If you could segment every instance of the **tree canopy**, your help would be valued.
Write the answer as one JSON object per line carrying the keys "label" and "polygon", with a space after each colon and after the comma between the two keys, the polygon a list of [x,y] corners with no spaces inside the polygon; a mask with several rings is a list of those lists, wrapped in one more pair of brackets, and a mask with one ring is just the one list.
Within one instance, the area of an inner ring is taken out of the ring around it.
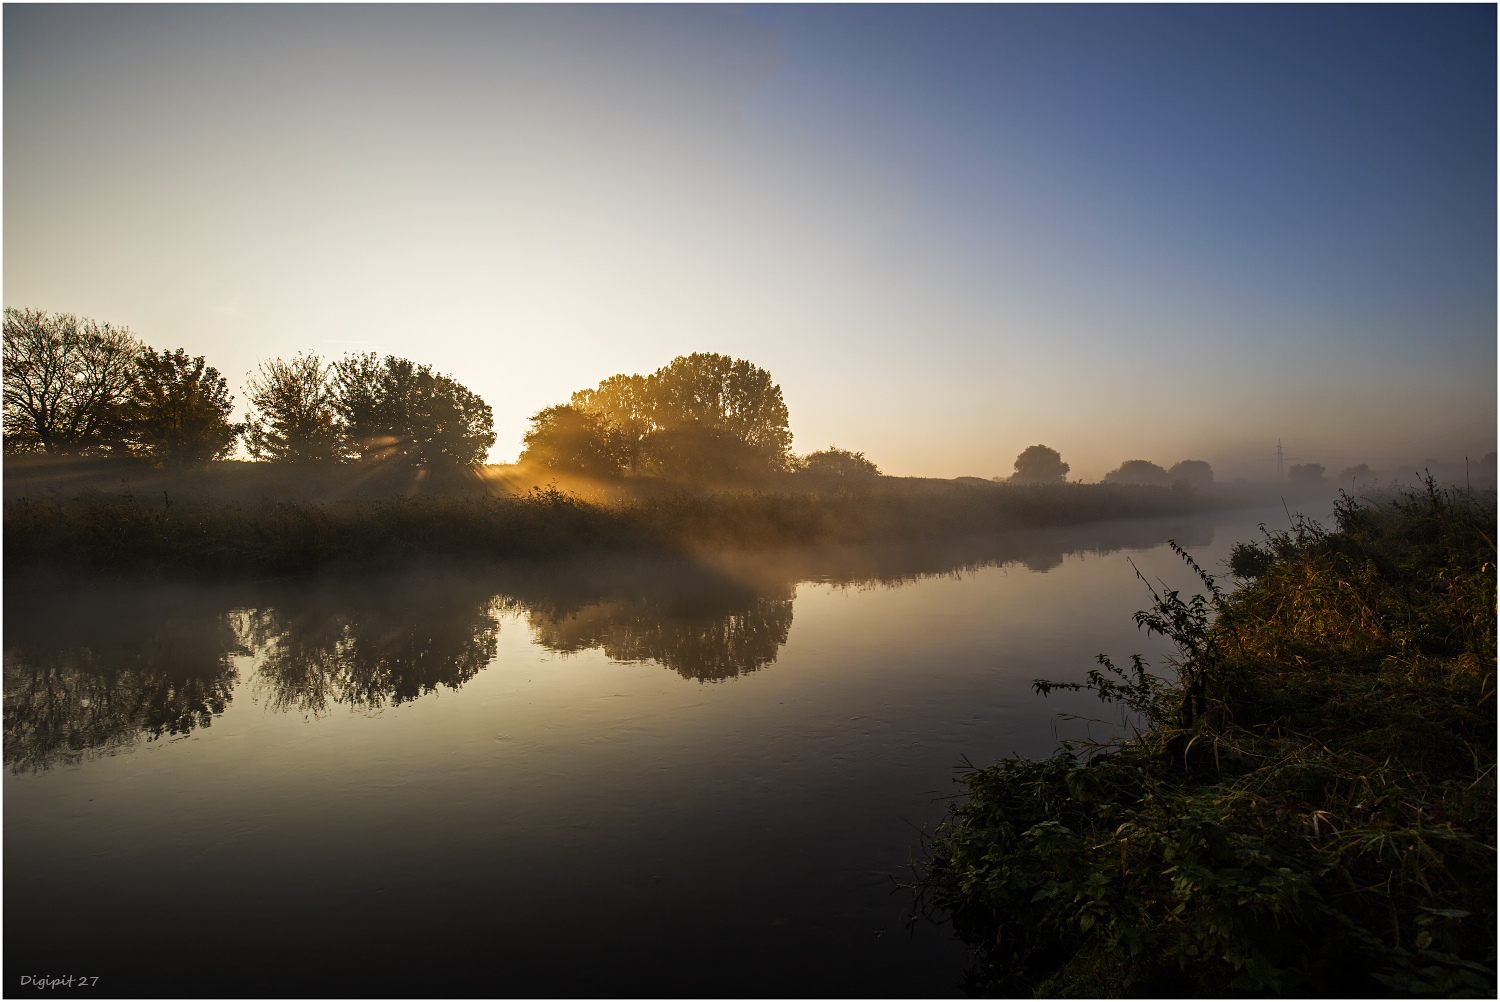
{"label": "tree canopy", "polygon": [[878,466],[866,458],[863,452],[854,452],[831,445],[828,449],[812,452],[798,460],[797,465],[800,470],[817,475],[837,476],[843,478],[873,477],[882,475]]}
{"label": "tree canopy", "polygon": [[627,464],[629,451],[625,443],[625,436],[600,415],[586,411],[572,405],[553,405],[531,416],[532,428],[524,437],[525,448],[519,460],[550,468],[599,477],[617,476]]}
{"label": "tree canopy", "polygon": [[329,379],[331,369],[318,355],[298,353],[290,362],[279,358],[260,363],[257,373],[247,378],[246,389],[252,408],[246,438],[247,447],[254,458],[286,462],[327,461],[339,458],[341,450],[341,430],[335,408],[336,397]]}
{"label": "tree canopy", "polygon": [[[598,422],[586,436],[576,418],[550,407],[533,416],[534,429],[527,436],[528,456],[565,468],[597,467],[601,450],[617,458],[622,469],[675,479],[698,480],[736,480],[788,469],[791,439],[786,405],[769,372],[747,361],[713,353],[697,353],[679,357],[647,376],[619,374],[571,395],[571,409]],[[555,451],[574,441],[586,454],[571,456]],[[611,440],[607,449],[599,435]]]}
{"label": "tree canopy", "polygon": [[393,356],[381,360],[375,353],[348,355],[331,366],[329,378],[347,454],[360,459],[396,459],[422,466],[461,466],[482,463],[495,438],[491,408],[484,401],[449,376],[432,372],[431,367]]}
{"label": "tree canopy", "polygon": [[1205,487],[1211,485],[1214,481],[1214,474],[1211,465],[1205,461],[1195,460],[1185,460],[1175,464],[1166,471],[1167,480],[1174,484],[1179,481],[1183,481],[1194,487]]}
{"label": "tree canopy", "polygon": [[1120,467],[1104,475],[1102,482],[1156,486],[1165,486],[1171,483],[1166,469],[1156,464],[1145,460],[1136,459],[1123,462]]}
{"label": "tree canopy", "polygon": [[1044,445],[1039,444],[1028,447],[1019,454],[1014,463],[1014,473],[1009,480],[1013,483],[1063,483],[1071,466],[1062,461],[1060,453]]}
{"label": "tree canopy", "polygon": [[175,464],[199,465],[228,456],[244,427],[229,421],[234,399],[228,392],[226,380],[200,356],[190,359],[182,348],[172,353],[145,348],[137,358],[126,401],[120,405],[119,414],[125,438],[133,452]]}
{"label": "tree canopy", "polygon": [[7,451],[45,451],[51,453],[94,451],[118,442],[117,407],[127,398],[141,345],[127,329],[66,314],[50,314],[40,310],[5,308],[3,338],[3,394],[5,447]]}

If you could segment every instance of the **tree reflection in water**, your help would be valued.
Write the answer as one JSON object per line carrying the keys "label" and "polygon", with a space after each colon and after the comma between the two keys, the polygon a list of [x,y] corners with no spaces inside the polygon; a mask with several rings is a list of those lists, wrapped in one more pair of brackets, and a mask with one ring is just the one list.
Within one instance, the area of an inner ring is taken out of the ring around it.
{"label": "tree reflection in water", "polygon": [[499,627],[493,611],[498,601],[492,592],[472,584],[465,588],[420,586],[392,587],[352,596],[327,590],[251,611],[245,616],[244,639],[258,658],[252,689],[264,694],[271,708],[317,716],[340,704],[368,711],[408,702],[442,687],[456,690],[496,658]]}
{"label": "tree reflection in water", "polygon": [[18,773],[74,764],[94,755],[113,753],[141,741],[184,735],[209,723],[228,706],[239,676],[234,657],[247,654],[229,617],[173,590],[155,590],[150,597],[138,591],[87,592],[70,592],[66,601],[7,603],[4,661],[4,762]]}
{"label": "tree reflection in water", "polygon": [[572,612],[550,609],[531,609],[527,616],[535,641],[547,649],[565,654],[597,648],[613,661],[641,663],[655,661],[685,677],[705,681],[720,681],[760,669],[775,661],[788,636],[792,619],[792,595],[788,589],[782,595],[735,594],[733,604],[712,601],[729,596],[700,596],[692,600],[666,601],[656,598],[613,600],[592,604]]}
{"label": "tree reflection in water", "polygon": [[465,684],[497,657],[500,612],[524,614],[537,645],[564,655],[597,648],[615,662],[658,663],[688,679],[721,682],[773,664],[789,635],[798,581],[861,587],[894,586],[928,577],[1020,563],[1039,573],[1059,566],[1067,554],[1151,548],[1170,536],[1193,548],[1213,540],[1211,521],[1184,519],[1136,521],[983,537],[765,554],[647,560],[624,557],[496,568],[474,575],[398,575],[316,583],[200,588],[11,581],[5,595],[4,762],[15,771],[35,771],[125,749],[139,742],[189,734],[225,711],[241,678],[236,658],[256,657],[251,689],[271,710],[318,716],[338,706],[369,712]]}

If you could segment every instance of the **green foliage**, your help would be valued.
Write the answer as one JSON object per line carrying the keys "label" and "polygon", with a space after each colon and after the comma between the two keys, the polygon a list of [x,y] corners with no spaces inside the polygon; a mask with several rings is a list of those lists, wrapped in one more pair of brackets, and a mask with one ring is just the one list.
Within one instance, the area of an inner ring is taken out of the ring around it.
{"label": "green foliage", "polygon": [[629,458],[629,449],[624,434],[596,413],[585,411],[570,405],[554,405],[531,416],[532,428],[524,437],[525,446],[520,458],[522,463],[535,463],[549,468],[598,477],[612,477],[622,473]]}
{"label": "green foliage", "polygon": [[[635,473],[650,473],[674,481],[720,483],[745,482],[788,467],[791,438],[787,409],[780,390],[767,371],[746,361],[710,352],[681,356],[648,376],[616,374],[592,389],[572,394],[572,407],[599,418],[617,439],[627,466]],[[576,462],[560,456],[560,462]]]}
{"label": "green foliage", "polygon": [[344,452],[362,459],[395,459],[419,466],[468,466],[482,463],[495,438],[491,407],[451,377],[433,372],[430,367],[388,355],[382,362],[374,353],[347,356],[330,367],[327,374],[331,390],[331,407],[337,416]]}
{"label": "green foliage", "polygon": [[330,384],[331,370],[318,355],[298,353],[290,362],[279,358],[260,363],[258,373],[247,378],[246,389],[252,408],[245,439],[250,454],[258,459],[286,462],[332,461],[339,458],[341,451],[341,430],[335,409],[336,394]]}
{"label": "green foliage", "polygon": [[1402,995],[1493,996],[1495,989],[1495,592],[1494,507],[1469,492],[1442,492],[1429,480],[1426,491],[1376,509],[1341,500],[1334,534],[1308,521],[1236,549],[1231,565],[1246,586],[1228,595],[1185,555],[1209,592],[1185,601],[1177,592],[1156,593],[1137,623],[1174,641],[1173,679],[1155,679],[1138,658],[1129,674],[1104,665],[1083,683],[1037,683],[1038,691],[1087,688],[1145,721],[1145,731],[1129,741],[1062,749],[1050,759],[962,767],[967,796],[933,834],[920,886],[979,950],[970,988],[977,992],[1049,995]]}
{"label": "green foliage", "polygon": [[117,413],[132,452],[175,465],[201,465],[230,454],[243,427],[228,420],[234,404],[225,380],[214,368],[206,366],[204,357],[189,358],[181,348],[172,353],[145,348],[137,358],[127,398]]}

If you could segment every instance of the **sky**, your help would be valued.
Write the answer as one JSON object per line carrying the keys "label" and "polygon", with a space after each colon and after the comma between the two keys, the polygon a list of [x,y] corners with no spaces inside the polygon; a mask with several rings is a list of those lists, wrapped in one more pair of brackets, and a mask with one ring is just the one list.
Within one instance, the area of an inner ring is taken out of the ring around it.
{"label": "sky", "polygon": [[4,9],[4,303],[122,323],[150,345],[203,355],[228,378],[242,412],[244,378],[265,358],[375,350],[430,364],[479,393],[495,410],[494,462],[514,461],[531,414],[615,373],[646,373],[694,350],[732,354],[768,369],[783,389],[799,454],[833,445],[863,451],[889,475],[1005,476],[1020,450],[1039,442],[1060,450],[1074,478],[1095,480],[1127,459],[1210,461],[1220,478],[1269,479],[1278,438],[1297,460],[1339,468],[1484,455],[1496,440],[1496,9],[1492,6],[294,6],[7,5]]}

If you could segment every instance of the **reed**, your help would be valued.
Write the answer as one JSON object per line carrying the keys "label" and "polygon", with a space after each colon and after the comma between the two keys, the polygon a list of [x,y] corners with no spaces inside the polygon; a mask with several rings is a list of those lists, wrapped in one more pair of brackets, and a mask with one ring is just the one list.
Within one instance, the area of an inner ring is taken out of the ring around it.
{"label": "reed", "polygon": [[612,501],[593,501],[550,487],[499,497],[475,492],[313,503],[263,501],[251,504],[174,500],[169,490],[154,498],[89,490],[63,500],[19,498],[5,504],[5,558],[8,569],[50,566],[102,572],[281,575],[303,574],[338,568],[431,561],[466,562],[565,556],[588,552],[642,551],[684,553],[936,538],[1023,527],[1045,527],[1190,512],[1214,503],[1191,493],[1163,488],[1070,484],[1028,487],[905,488],[898,483],[890,487],[817,493],[687,492]]}
{"label": "reed", "polygon": [[1243,587],[1227,594],[1185,554],[1208,592],[1193,599],[1158,591],[1136,622],[1176,643],[1170,680],[1156,677],[1140,662],[1118,670],[1105,657],[1085,682],[1037,682],[1038,691],[1088,689],[1141,723],[1132,739],[1092,745],[1064,744],[1052,758],[962,767],[964,793],[930,839],[916,885],[923,903],[943,910],[977,949],[969,987],[977,992],[1049,996],[1400,995],[1494,996],[1495,990],[1495,512],[1493,495],[1441,490],[1429,480],[1425,490],[1376,507],[1341,501],[1334,533],[1310,521],[1235,549],[1231,564]]}

